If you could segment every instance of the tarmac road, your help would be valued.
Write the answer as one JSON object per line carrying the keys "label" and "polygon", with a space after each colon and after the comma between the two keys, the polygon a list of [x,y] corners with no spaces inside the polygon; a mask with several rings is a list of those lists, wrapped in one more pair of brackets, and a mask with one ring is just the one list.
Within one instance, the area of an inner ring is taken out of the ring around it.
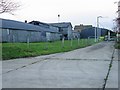
{"label": "tarmac road", "polygon": [[[103,86],[104,84],[106,88],[118,88],[118,50],[114,50],[114,42],[102,42],[95,45],[80,49],[64,53],[53,54],[49,55],[35,57],[29,58],[24,58],[12,60],[4,61],[2,63],[2,68],[3,70],[1,76],[2,74],[2,87],[5,88],[103,88]],[[105,79],[108,73],[109,68],[110,68],[110,71],[108,77],[108,81],[107,79],[105,83]],[[109,67],[110,62],[112,66],[111,68]],[[112,64],[111,62],[112,58],[114,56]],[[106,86],[105,84],[106,82]]]}

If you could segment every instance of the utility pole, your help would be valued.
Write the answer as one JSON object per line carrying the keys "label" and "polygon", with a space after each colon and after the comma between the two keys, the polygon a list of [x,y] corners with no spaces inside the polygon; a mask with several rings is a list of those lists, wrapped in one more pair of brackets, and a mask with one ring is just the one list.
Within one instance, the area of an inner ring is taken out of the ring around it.
{"label": "utility pole", "polygon": [[[104,18],[102,16],[99,16],[97,17],[97,30],[96,30],[97,41],[98,41],[98,37],[100,37],[98,36],[98,32],[99,32],[98,30],[99,30],[99,18]],[[101,36],[101,33],[100,33],[100,36]],[[101,31],[100,31],[101,32]]]}
{"label": "utility pole", "polygon": [[96,43],[96,38],[97,34],[96,36],[97,30],[95,26],[95,41]]}

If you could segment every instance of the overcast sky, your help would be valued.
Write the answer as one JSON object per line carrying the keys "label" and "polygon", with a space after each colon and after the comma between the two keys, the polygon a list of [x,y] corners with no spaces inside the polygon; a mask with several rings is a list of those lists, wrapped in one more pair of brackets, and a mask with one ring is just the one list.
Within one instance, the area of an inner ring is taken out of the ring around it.
{"label": "overcast sky", "polygon": [[22,5],[20,9],[17,11],[13,13],[16,15],[5,14],[1,14],[0,17],[1,18],[16,20],[25,22],[23,21],[27,20],[30,21],[35,20],[47,23],[53,23],[58,22],[58,14],[60,14],[60,22],[71,22],[74,28],[74,25],[84,24],[87,25],[87,24],[95,26],[96,24],[96,20],[97,16],[102,16],[106,18],[100,18],[100,27],[106,28],[110,28],[110,30],[113,26],[113,18],[114,20],[117,16],[117,12],[116,14],[117,8],[117,4],[115,4],[113,3],[119,0],[14,0],[20,2],[21,6]]}

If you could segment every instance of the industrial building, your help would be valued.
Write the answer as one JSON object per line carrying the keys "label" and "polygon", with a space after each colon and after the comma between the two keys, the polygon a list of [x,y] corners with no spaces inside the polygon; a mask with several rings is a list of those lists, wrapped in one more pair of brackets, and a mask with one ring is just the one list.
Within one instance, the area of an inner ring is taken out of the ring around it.
{"label": "industrial building", "polygon": [[49,24],[55,27],[58,27],[59,28],[59,32],[62,34],[61,38],[63,38],[63,36],[66,40],[70,40],[73,36],[72,32],[73,32],[72,28],[72,24],[69,22],[62,22],[58,23],[51,23]]}
{"label": "industrial building", "polygon": [[13,20],[4,19],[0,19],[0,22],[2,22],[2,25],[0,25],[0,31],[2,31],[2,35],[1,33],[2,40],[0,41],[5,42],[34,42],[47,41],[51,41],[60,40],[60,34],[58,30],[59,30],[58,28],[45,23],[39,22],[40,25],[34,25],[29,23],[21,22]]}

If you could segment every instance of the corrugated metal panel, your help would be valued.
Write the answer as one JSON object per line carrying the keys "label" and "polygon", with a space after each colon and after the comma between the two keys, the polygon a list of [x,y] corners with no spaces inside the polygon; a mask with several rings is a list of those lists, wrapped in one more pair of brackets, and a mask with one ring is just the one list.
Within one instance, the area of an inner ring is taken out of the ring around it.
{"label": "corrugated metal panel", "polygon": [[57,32],[57,30],[49,29],[42,27],[34,25],[33,25],[26,23],[17,21],[4,19],[0,19],[0,22],[2,22],[2,25],[0,25],[0,28],[7,29],[20,30],[34,31],[39,31],[52,32]]}
{"label": "corrugated metal panel", "polygon": [[81,38],[86,38],[94,36],[94,28],[88,28],[90,29],[85,29],[81,31]]}
{"label": "corrugated metal panel", "polygon": [[57,27],[67,28],[69,26],[73,27],[72,26],[70,22],[62,22],[60,23],[53,23],[49,24]]}
{"label": "corrugated metal panel", "polygon": [[[96,37],[95,36],[95,27],[90,28],[86,29],[85,29],[81,31],[81,38]],[[99,28],[97,31],[97,35],[98,37],[106,35],[106,34],[108,30],[106,29]]]}

